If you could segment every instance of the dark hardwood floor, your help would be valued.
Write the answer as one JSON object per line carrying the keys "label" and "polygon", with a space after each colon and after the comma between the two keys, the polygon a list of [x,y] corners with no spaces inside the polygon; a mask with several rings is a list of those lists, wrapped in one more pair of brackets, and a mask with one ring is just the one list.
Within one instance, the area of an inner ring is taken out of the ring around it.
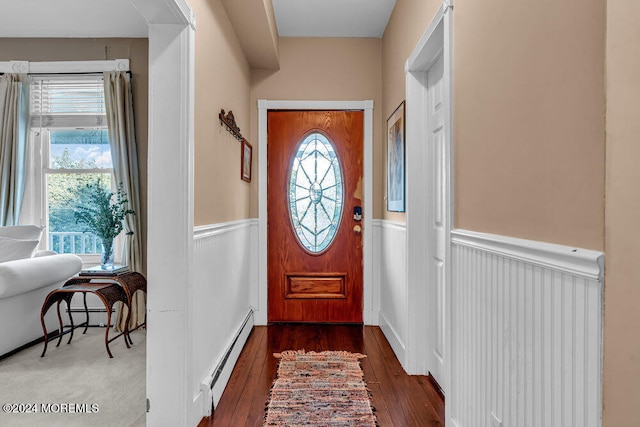
{"label": "dark hardwood floor", "polygon": [[414,426],[427,427],[444,425],[444,402],[427,376],[410,376],[405,373],[382,332],[378,327],[343,325],[273,325],[266,327],[255,327],[240,356],[219,404],[211,417],[203,418],[198,427],[217,426],[262,426],[266,402],[269,396],[269,391],[276,374],[277,361],[272,354],[283,351],[303,349],[309,351],[342,350],[368,355],[361,362],[367,384],[371,392],[376,415],[380,426]]}

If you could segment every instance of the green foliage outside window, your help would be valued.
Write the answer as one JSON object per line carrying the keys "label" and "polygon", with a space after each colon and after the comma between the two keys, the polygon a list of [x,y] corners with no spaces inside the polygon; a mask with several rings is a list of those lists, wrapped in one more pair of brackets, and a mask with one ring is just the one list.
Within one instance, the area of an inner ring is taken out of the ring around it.
{"label": "green foliage outside window", "polygon": [[[110,173],[49,173],[47,178],[48,190],[49,226],[49,232],[84,232],[86,228],[76,222],[75,212],[82,202],[77,195],[89,184],[100,181],[107,191],[111,186],[111,178]],[[92,244],[93,239],[91,234],[85,234],[68,237],[62,241],[56,236],[53,240],[51,249],[61,253],[73,253],[71,239],[74,239],[75,252],[79,253],[84,240],[85,253],[93,253],[94,249]],[[96,165],[93,159],[81,159],[75,160],[71,158],[69,151],[65,149],[60,156],[51,158],[51,169],[94,169]],[[99,252],[99,241],[96,252]]]}

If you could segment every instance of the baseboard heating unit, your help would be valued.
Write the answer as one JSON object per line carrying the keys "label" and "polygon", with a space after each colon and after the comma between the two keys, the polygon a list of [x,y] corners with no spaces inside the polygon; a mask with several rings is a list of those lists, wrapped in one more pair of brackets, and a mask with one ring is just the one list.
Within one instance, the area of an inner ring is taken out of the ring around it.
{"label": "baseboard heating unit", "polygon": [[230,344],[221,358],[212,371],[203,380],[201,384],[200,389],[205,397],[206,415],[210,415],[218,403],[241,351],[248,338],[254,326],[254,316],[253,309],[250,309],[240,327],[234,336]]}

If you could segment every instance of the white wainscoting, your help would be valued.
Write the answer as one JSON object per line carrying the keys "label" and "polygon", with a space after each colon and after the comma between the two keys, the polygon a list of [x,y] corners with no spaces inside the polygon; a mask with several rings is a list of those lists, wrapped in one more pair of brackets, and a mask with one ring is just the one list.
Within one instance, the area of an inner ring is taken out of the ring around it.
{"label": "white wainscoting", "polygon": [[480,233],[457,230],[452,233],[452,358],[450,392],[447,396],[451,417],[447,424],[460,427],[529,426],[600,426],[602,409],[602,360],[603,254],[599,252]]}
{"label": "white wainscoting", "polygon": [[384,334],[402,365],[406,368],[406,344],[408,329],[408,309],[407,290],[406,224],[384,220],[375,220],[373,224],[374,234],[374,276],[376,280],[374,284],[374,290],[379,290],[379,296],[374,297],[374,308],[378,309],[379,324]]}
{"label": "white wainscoting", "polygon": [[[239,354],[247,339],[250,329],[245,324],[249,312],[253,311],[252,302],[256,298],[254,294],[257,283],[257,254],[256,250],[257,232],[257,220],[248,219],[219,224],[194,227],[195,244],[193,265],[194,271],[193,294],[190,308],[193,339],[190,386],[193,398],[194,411],[199,411],[199,419],[211,413],[212,400],[217,404]],[[214,388],[209,392],[202,384],[209,384],[219,368],[222,368]],[[250,326],[253,325],[253,316],[250,316]]]}

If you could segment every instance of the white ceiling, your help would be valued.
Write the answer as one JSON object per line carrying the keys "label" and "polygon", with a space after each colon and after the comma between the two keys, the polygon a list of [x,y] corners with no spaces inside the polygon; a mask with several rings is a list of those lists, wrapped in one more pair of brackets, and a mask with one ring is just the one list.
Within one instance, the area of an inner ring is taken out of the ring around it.
{"label": "white ceiling", "polygon": [[382,37],[387,23],[395,4],[396,0],[272,0],[279,34],[282,37]]}
{"label": "white ceiling", "polygon": [[[148,37],[148,26],[129,0],[0,0],[2,11],[0,15],[0,37]],[[395,0],[272,0],[280,37],[382,37],[386,25],[395,4]]]}
{"label": "white ceiling", "polygon": [[2,13],[0,13],[0,37],[148,37],[148,27],[146,22],[132,5],[130,0],[18,0],[8,1],[0,0],[2,4]]}

